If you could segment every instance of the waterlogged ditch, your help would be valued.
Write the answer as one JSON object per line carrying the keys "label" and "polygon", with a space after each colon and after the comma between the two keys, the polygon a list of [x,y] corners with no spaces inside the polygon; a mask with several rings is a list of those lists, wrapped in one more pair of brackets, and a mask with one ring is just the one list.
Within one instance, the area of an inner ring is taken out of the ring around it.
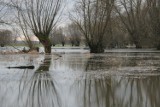
{"label": "waterlogged ditch", "polygon": [[[1,107],[154,107],[159,107],[160,103],[159,101],[160,97],[160,53],[125,52],[121,53],[117,52],[112,52],[110,53],[100,54],[78,53],[70,53],[62,54],[62,57],[55,55],[0,55],[0,103]],[[34,66],[34,69],[9,69],[6,67],[11,67],[13,66]]]}

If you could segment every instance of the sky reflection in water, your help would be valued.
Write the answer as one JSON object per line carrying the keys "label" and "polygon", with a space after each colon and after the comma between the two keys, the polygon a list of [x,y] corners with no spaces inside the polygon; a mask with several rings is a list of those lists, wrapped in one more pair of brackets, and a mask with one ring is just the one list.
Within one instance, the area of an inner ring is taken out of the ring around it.
{"label": "sky reflection in water", "polygon": [[[159,101],[160,97],[160,75],[160,53],[109,53],[107,54],[101,54],[97,55],[91,54],[64,54],[60,58],[56,56],[52,55],[6,55],[0,56],[0,66],[2,67],[0,71],[0,106],[3,107],[159,107],[160,103]],[[7,69],[6,66],[25,65],[32,65],[32,64],[36,66],[34,70]]]}

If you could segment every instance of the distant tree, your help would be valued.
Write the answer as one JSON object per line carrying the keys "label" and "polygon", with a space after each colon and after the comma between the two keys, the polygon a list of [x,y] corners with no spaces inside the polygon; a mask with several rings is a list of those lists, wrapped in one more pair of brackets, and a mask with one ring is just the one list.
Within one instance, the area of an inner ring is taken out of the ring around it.
{"label": "distant tree", "polygon": [[85,38],[86,42],[90,49],[90,52],[93,53],[103,53],[106,46],[106,42],[105,37],[107,35],[108,27],[110,26],[109,23],[111,18],[111,14],[114,6],[114,1],[116,0],[79,0],[76,4],[74,11],[76,12],[71,16],[71,18],[72,22],[78,26],[81,33]]}
{"label": "distant tree", "polygon": [[142,44],[141,43],[145,37],[146,36],[148,35],[148,27],[146,23],[147,11],[145,3],[144,4],[143,0],[117,0],[116,5],[116,11],[118,14],[121,20],[121,21],[125,27],[129,34],[131,38],[131,40],[136,46],[136,48],[142,48]]}
{"label": "distant tree", "polygon": [[160,0],[146,0],[147,6],[148,6],[149,20],[148,21],[150,26],[150,30],[152,33],[153,38],[154,36],[154,42],[156,43],[154,43],[158,50],[160,50]]}
{"label": "distant tree", "polygon": [[72,46],[73,47],[75,43],[74,39],[71,35],[69,39],[69,40]]}
{"label": "distant tree", "polygon": [[125,28],[121,22],[121,21],[117,15],[116,17],[112,18],[110,24],[110,29],[108,33],[110,33],[110,35],[111,36],[107,37],[107,39],[108,45],[107,43],[108,48],[125,48],[129,43],[129,39],[128,34]]}
{"label": "distant tree", "polygon": [[8,13],[7,8],[7,4],[4,2],[7,0],[0,0],[0,24],[4,24],[8,23],[4,21],[6,20],[4,20],[7,13]]}
{"label": "distant tree", "polygon": [[59,43],[59,39],[55,32],[53,33],[51,33],[50,38],[51,44],[54,46],[58,44]]}
{"label": "distant tree", "polygon": [[0,30],[0,46],[3,47],[6,45],[9,45],[12,41],[13,40],[12,36],[12,32],[8,30]]}
{"label": "distant tree", "polygon": [[52,45],[61,44],[62,44],[63,47],[66,43],[66,38],[64,34],[63,33],[63,28],[55,28],[51,35],[50,34],[50,38]]}
{"label": "distant tree", "polygon": [[55,27],[56,26],[58,21],[59,21],[61,11],[62,3],[63,0],[20,0],[22,1],[16,0],[10,0],[12,1],[12,5],[17,9],[22,26],[23,25],[27,25],[28,29],[29,27],[30,29],[35,36],[37,37],[44,47],[45,51],[45,53],[51,53],[51,47],[52,45],[50,40],[49,37],[52,31]]}
{"label": "distant tree", "polygon": [[69,40],[70,38],[70,43],[73,45],[71,46],[75,45],[76,46],[80,46],[81,38],[82,38],[81,35],[82,35],[77,25],[73,23],[69,25],[68,26],[68,31],[70,36]]}
{"label": "distant tree", "polygon": [[63,31],[61,27],[57,32],[60,39],[59,40],[63,47],[66,43],[66,38],[64,34],[63,35]]}

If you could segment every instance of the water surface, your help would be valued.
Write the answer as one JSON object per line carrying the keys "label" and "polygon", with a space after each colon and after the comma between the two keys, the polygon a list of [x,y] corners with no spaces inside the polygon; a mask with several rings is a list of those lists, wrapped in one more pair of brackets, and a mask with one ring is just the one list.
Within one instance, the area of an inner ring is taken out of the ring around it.
{"label": "water surface", "polygon": [[[159,107],[160,103],[159,101],[160,97],[160,53],[148,52],[113,52],[102,54],[90,54],[86,52],[74,53],[69,53],[63,52],[61,57],[54,55],[0,55],[0,106],[3,107]],[[20,66],[22,65],[34,65],[35,69],[31,70],[25,69],[8,69],[5,67]]]}

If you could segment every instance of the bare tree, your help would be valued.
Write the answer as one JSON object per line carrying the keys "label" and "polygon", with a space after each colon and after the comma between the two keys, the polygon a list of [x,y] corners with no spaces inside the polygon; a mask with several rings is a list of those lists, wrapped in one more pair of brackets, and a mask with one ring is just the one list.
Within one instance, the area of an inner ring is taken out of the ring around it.
{"label": "bare tree", "polygon": [[64,46],[66,42],[66,38],[64,34],[63,33],[63,28],[61,28],[57,29],[56,33],[57,31],[56,35],[58,36],[59,40],[59,41],[62,45],[63,46]]}
{"label": "bare tree", "polygon": [[63,28],[59,27],[61,28],[55,28],[51,35],[50,34],[50,38],[52,45],[61,44],[62,44],[63,47],[66,43],[66,38],[64,34],[63,33]]}
{"label": "bare tree", "polygon": [[143,0],[117,0],[116,5],[117,5],[116,7],[116,11],[118,14],[121,20],[121,21],[125,27],[131,37],[132,42],[136,45],[136,48],[142,48],[141,42],[142,42],[144,37],[147,36],[148,32],[147,31],[148,26],[147,26],[145,17],[147,16],[147,9],[145,4]]}
{"label": "bare tree", "polygon": [[63,29],[61,28],[59,28],[57,32],[57,36],[59,37],[59,40],[63,47],[66,43],[66,38],[64,34],[63,33]]}
{"label": "bare tree", "polygon": [[29,27],[33,34],[37,37],[44,47],[46,53],[51,53],[51,45],[52,45],[50,41],[49,36],[59,20],[61,11],[62,3],[63,0],[24,0],[18,1],[20,0],[14,1],[12,0],[13,5],[15,6],[18,11],[18,12],[22,25],[27,25],[27,27]]}
{"label": "bare tree", "polygon": [[3,47],[6,45],[9,45],[12,41],[13,40],[12,36],[12,32],[8,30],[0,30],[0,46]]}
{"label": "bare tree", "polygon": [[69,27],[67,27],[69,34],[70,38],[69,38],[72,45],[73,47],[73,45],[78,46],[80,46],[81,39],[81,35],[82,35],[79,29],[78,30],[78,26],[73,23],[67,26]]}
{"label": "bare tree", "polygon": [[128,33],[127,32],[125,28],[121,22],[121,21],[117,15],[116,17],[112,18],[110,23],[111,27],[110,25],[110,31],[108,31],[112,34],[108,37],[107,36],[107,40],[108,44],[107,43],[108,48],[125,48],[129,43]]}
{"label": "bare tree", "polygon": [[34,50],[35,48],[35,44],[34,46],[32,39],[31,41],[31,36],[33,36],[33,32],[32,34],[31,31],[27,25],[27,24],[22,22],[21,19],[19,12],[19,10],[16,18],[18,20],[16,24],[17,24],[22,32],[24,37],[25,37],[25,42],[24,40],[25,44],[29,47],[29,50]]}
{"label": "bare tree", "polygon": [[7,4],[4,2],[7,0],[0,0],[0,24],[5,24],[6,22],[5,23],[4,19],[8,11],[7,10]]}
{"label": "bare tree", "polygon": [[[35,49],[35,47],[31,39],[31,36],[34,36],[30,29],[28,25],[22,21],[21,13],[22,9],[19,5],[18,3],[24,1],[22,0],[18,1],[20,2],[14,1],[14,2],[11,0],[12,1],[6,0],[4,0],[2,3],[4,4],[8,11],[9,12],[7,13],[12,12],[11,15],[7,15],[7,17],[9,17],[10,22],[7,24],[11,25],[8,27],[12,27],[13,29],[14,34],[18,36],[16,37],[22,38],[22,43],[23,41],[25,45],[29,47],[29,50],[31,50]],[[24,35],[24,39],[23,37]]]}
{"label": "bare tree", "polygon": [[149,19],[148,21],[150,26],[150,30],[152,33],[153,38],[154,36],[154,43],[155,41],[154,45],[158,48],[156,49],[160,50],[160,1],[158,0],[149,0],[145,1],[147,2],[148,9]]}
{"label": "bare tree", "polygon": [[87,45],[89,46],[91,54],[92,53],[103,53],[106,45],[105,36],[106,35],[107,35],[108,28],[110,19],[111,19],[111,15],[114,5],[114,1],[116,0],[79,0],[76,4],[75,8],[75,12],[74,15],[71,15],[71,19],[79,28],[84,37],[85,37]]}

